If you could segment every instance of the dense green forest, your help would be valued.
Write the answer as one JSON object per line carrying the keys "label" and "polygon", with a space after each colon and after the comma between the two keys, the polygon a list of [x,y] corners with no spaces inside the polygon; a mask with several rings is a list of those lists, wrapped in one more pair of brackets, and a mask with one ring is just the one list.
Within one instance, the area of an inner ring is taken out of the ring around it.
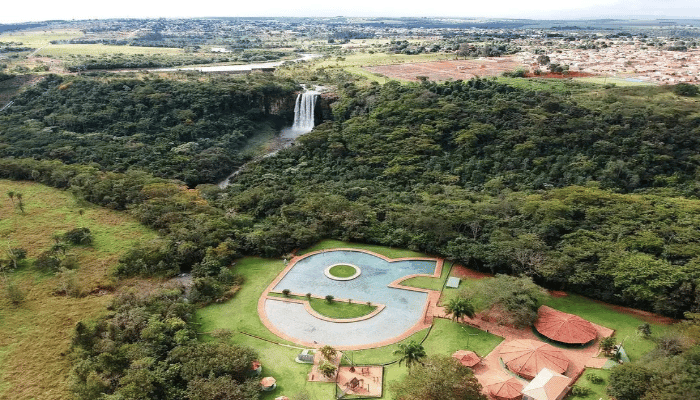
{"label": "dense green forest", "polygon": [[93,77],[68,77],[50,76],[17,97],[13,106],[0,116],[0,156],[57,159],[70,163],[96,164],[104,169],[116,171],[138,168],[159,176],[183,180],[189,185],[213,182],[227,175],[248,157],[240,152],[249,138],[260,132],[277,130],[291,121],[290,113],[277,115],[271,113],[271,106],[291,96],[299,87],[292,81],[254,74],[238,77],[217,76],[207,77],[194,74],[180,80],[156,78],[125,78],[120,76],[100,75]]}
{"label": "dense green forest", "polygon": [[[195,281],[186,303],[177,289],[143,296],[128,293],[119,296],[104,319],[77,325],[72,351],[75,394],[80,398],[214,398],[226,392],[247,400],[258,398],[257,387],[245,373],[256,354],[248,349],[198,342],[190,320],[194,304],[203,304],[232,295],[231,286],[242,283],[231,263],[243,255],[281,256],[327,237],[404,248],[445,256],[482,271],[526,275],[545,287],[572,291],[609,302],[633,306],[678,318],[700,310],[700,209],[697,153],[700,126],[694,99],[676,96],[670,88],[590,88],[571,83],[535,91],[485,80],[359,86],[351,82],[339,83],[333,118],[298,140],[296,145],[247,166],[225,190],[210,184],[246,159],[241,150],[251,136],[289,123],[290,115],[272,113],[279,99],[290,97],[300,87],[291,80],[258,75],[235,77],[181,75],[182,80],[100,74],[76,77],[50,77],[23,92],[0,121],[0,178],[35,181],[69,190],[89,202],[128,212],[159,233],[160,239],[129,249],[112,272],[118,277],[169,276],[191,270]],[[665,338],[659,345],[658,368],[671,372],[648,371],[638,365],[611,378],[611,390],[622,400],[639,377],[647,383],[642,394],[655,399],[665,380],[677,376],[692,381],[697,374],[697,349]],[[679,394],[688,388],[685,381],[673,387]]]}
{"label": "dense green forest", "polygon": [[[301,138],[295,146],[247,167],[226,191],[207,184],[190,191],[146,173],[104,174],[100,168],[25,160],[3,159],[0,176],[15,179],[33,179],[56,187],[68,187],[89,201],[117,209],[130,209],[144,224],[161,232],[163,240],[135,249],[125,256],[117,271],[121,276],[164,274],[193,270],[200,279],[203,302],[227,290],[215,283],[221,268],[232,258],[244,254],[279,256],[327,237],[401,247],[447,256],[482,271],[531,275],[540,284],[678,317],[700,308],[700,201],[696,200],[697,118],[692,108],[665,88],[643,89],[667,102],[648,100],[642,113],[628,89],[613,90],[595,98],[580,90],[543,92],[518,89],[489,80],[477,79],[465,82],[371,85],[362,89],[349,82],[338,93],[342,96],[334,108],[335,121],[327,122]],[[66,92],[77,85],[123,91],[116,83],[81,78],[75,82],[49,81],[18,99],[20,107],[2,121],[11,126],[5,137],[23,133],[36,143],[34,148],[13,140],[2,151],[19,156],[47,153],[70,144],[76,156],[101,148],[86,135],[33,131],[27,125],[43,126],[38,118],[19,124],[20,115],[43,115],[42,121],[70,116],[57,111],[79,107],[80,91],[64,97],[61,87],[73,82]],[[144,146],[120,151],[135,164],[164,177],[179,172],[160,166],[173,160],[172,151],[158,153],[165,139],[148,140],[149,135],[124,133],[130,141],[137,135]],[[121,122],[105,124],[99,119],[70,125],[74,131],[121,129]],[[64,99],[65,107],[33,109],[47,92]],[[189,83],[135,81],[136,92],[146,87],[188,88]],[[123,170],[131,165],[123,161],[117,169],[111,152],[94,161],[103,168]],[[190,183],[206,181],[207,171],[191,170]],[[160,112],[170,117],[186,108],[187,103]],[[257,115],[259,94],[250,94]],[[189,112],[205,116],[204,107]],[[179,124],[166,132],[189,128]],[[88,161],[72,155],[70,162]],[[254,90],[273,90],[263,84]]]}
{"label": "dense green forest", "polygon": [[187,53],[175,55],[171,54],[154,54],[150,55],[138,54],[105,54],[97,56],[87,55],[73,55],[67,60],[66,68],[72,72],[91,70],[130,69],[137,68],[162,68],[189,65],[237,62],[241,63],[274,61],[292,55],[288,52],[265,50],[245,51],[241,50],[231,53]]}
{"label": "dense green forest", "polygon": [[151,295],[124,294],[115,299],[110,307],[111,315],[93,323],[87,324],[78,322],[72,344],[72,355],[75,360],[73,370],[73,391],[78,399],[98,399],[107,394],[113,399],[180,399],[203,400],[224,398],[229,399],[253,400],[259,398],[259,384],[252,374],[252,362],[258,358],[253,350],[221,342],[203,343],[198,341],[195,327],[190,323],[194,312],[194,306],[185,302],[182,290],[161,290]]}
{"label": "dense green forest", "polygon": [[[568,289],[600,299],[644,308],[675,316],[700,306],[698,201],[675,196],[695,197],[697,160],[697,117],[691,107],[653,108],[653,102],[643,110],[623,96],[627,89],[578,105],[571,93],[525,91],[488,80],[408,85],[390,84],[362,89],[347,84],[335,111],[336,121],[321,126],[300,139],[297,146],[247,168],[223,195],[210,197],[219,208],[233,211],[246,251],[274,255],[329,237],[403,247],[449,256],[472,267],[493,272],[524,273],[549,286]],[[610,95],[620,98],[613,104],[606,100]]]}

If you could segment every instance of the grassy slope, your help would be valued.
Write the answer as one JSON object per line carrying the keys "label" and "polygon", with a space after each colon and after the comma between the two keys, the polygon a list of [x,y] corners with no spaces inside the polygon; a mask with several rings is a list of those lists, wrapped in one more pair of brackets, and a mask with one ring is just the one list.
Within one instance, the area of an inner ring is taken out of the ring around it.
{"label": "grassy slope", "polygon": [[[58,280],[52,275],[35,272],[29,266],[14,273],[12,277],[28,294],[24,303],[17,307],[10,305],[4,296],[0,296],[0,392],[2,399],[69,399],[68,386],[69,359],[66,355],[75,323],[104,313],[112,296],[108,294],[103,296],[91,295],[81,298],[74,298],[52,295]],[[107,273],[123,251],[139,240],[146,240],[156,235],[124,214],[79,203],[70,193],[31,183],[0,180],[0,240],[2,247],[22,247],[28,250],[28,257],[33,258],[51,246],[53,233],[61,233],[79,226],[87,226],[93,233],[95,244],[91,247],[78,247],[71,250],[79,259],[78,279],[84,290],[89,292],[99,286],[112,284]],[[26,206],[26,214],[22,215],[15,209],[6,193],[11,190],[22,193]],[[84,210],[83,216],[78,213],[80,209]]]}

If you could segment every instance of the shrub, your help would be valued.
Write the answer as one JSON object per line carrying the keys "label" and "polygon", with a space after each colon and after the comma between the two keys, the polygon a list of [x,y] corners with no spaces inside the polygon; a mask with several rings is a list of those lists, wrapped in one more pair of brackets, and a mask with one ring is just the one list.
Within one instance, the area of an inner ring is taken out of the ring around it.
{"label": "shrub", "polygon": [[93,238],[91,232],[89,228],[84,227],[82,228],[76,228],[62,235],[62,239],[66,242],[75,245],[91,245]]}
{"label": "shrub", "polygon": [[289,297],[291,292],[290,289],[285,289],[283,290],[282,291],[282,292],[285,297]]}
{"label": "shrub", "polygon": [[17,305],[21,304],[26,298],[26,292],[19,287],[15,282],[11,280],[7,280],[5,284],[6,294],[7,298],[12,304]]}
{"label": "shrub", "polygon": [[592,374],[592,373],[586,375],[586,379],[592,383],[597,385],[602,384],[606,381],[603,378],[596,374]]}
{"label": "shrub", "polygon": [[571,395],[575,397],[584,397],[590,394],[591,390],[590,388],[578,386],[579,385],[574,385],[571,390]]}
{"label": "shrub", "polygon": [[330,295],[326,295],[325,298],[326,302],[330,304],[332,304],[334,300],[334,296]]}
{"label": "shrub", "polygon": [[673,87],[673,91],[676,95],[689,97],[693,97],[697,95],[700,91],[700,90],[697,86],[686,83],[679,83]]}

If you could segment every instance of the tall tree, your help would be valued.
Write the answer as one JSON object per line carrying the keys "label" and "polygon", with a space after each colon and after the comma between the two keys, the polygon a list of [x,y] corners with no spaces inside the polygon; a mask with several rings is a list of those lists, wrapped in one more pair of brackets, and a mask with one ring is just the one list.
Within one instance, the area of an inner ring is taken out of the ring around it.
{"label": "tall tree", "polygon": [[424,348],[422,344],[412,341],[407,344],[403,343],[398,344],[398,349],[394,351],[395,356],[400,354],[399,365],[404,362],[409,369],[415,364],[423,364],[422,360],[426,357],[426,353]]}
{"label": "tall tree", "polygon": [[452,321],[459,321],[462,317],[466,316],[470,318],[473,318],[475,314],[475,310],[473,305],[469,299],[462,297],[454,298],[449,301],[445,308],[445,310],[447,313],[452,315]]}
{"label": "tall tree", "polygon": [[395,392],[395,399],[400,400],[484,400],[488,399],[481,392],[482,387],[474,376],[472,371],[451,357],[445,356],[432,356],[422,364],[412,368],[406,377],[392,385]]}

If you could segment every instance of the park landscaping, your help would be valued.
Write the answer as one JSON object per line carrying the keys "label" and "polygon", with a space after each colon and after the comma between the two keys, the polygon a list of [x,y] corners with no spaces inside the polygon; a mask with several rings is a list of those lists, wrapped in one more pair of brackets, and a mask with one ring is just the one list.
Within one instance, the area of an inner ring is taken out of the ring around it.
{"label": "park landscaping", "polygon": [[[305,394],[312,398],[330,398],[336,392],[332,384],[307,382],[306,374],[311,370],[309,365],[295,363],[293,359],[301,352],[301,348],[272,334],[261,322],[257,314],[257,304],[259,297],[272,280],[285,268],[284,261],[249,257],[238,261],[234,271],[245,279],[245,283],[234,298],[225,303],[211,305],[199,310],[195,319],[200,325],[204,340],[215,340],[216,332],[224,329],[232,332],[229,340],[236,344],[246,345],[254,348],[259,352],[265,376],[273,376],[277,379],[278,387],[274,392],[263,394],[263,400],[271,400],[280,395],[293,396]],[[431,328],[420,331],[397,343],[382,347],[345,352],[341,365],[385,365],[383,399],[391,399],[394,391],[389,383],[398,381],[406,376],[407,368],[396,363],[398,358],[395,352],[400,346],[413,342],[421,343],[428,355],[449,355],[458,350],[469,349],[483,358],[503,341],[503,337],[486,332],[475,327],[442,318],[434,320]],[[646,339],[636,333],[637,327],[646,321],[641,317],[580,296],[556,294],[552,295],[544,291],[540,297],[541,303],[565,312],[575,314],[594,323],[616,330],[616,339],[624,342],[625,349],[633,360],[654,348],[654,339],[664,334],[668,328],[664,321],[651,322],[652,336]],[[424,257],[419,253],[405,250],[349,243],[333,240],[326,240],[298,254],[307,254],[313,251],[341,248],[354,248],[370,250],[389,257]],[[338,318],[351,318],[355,310],[369,312],[366,304],[333,301],[329,302],[322,298],[312,298],[313,308],[321,314]],[[588,388],[588,393],[582,399],[608,398],[605,392],[606,384],[594,383],[584,377],[590,374],[598,375],[608,382],[609,370],[588,369],[576,385]],[[446,265],[440,278],[417,277],[402,281],[403,285],[441,289],[450,273],[451,265]],[[480,280],[494,278],[484,277],[474,278],[464,277],[459,289],[443,289],[449,298],[456,298],[463,289],[477,287]],[[286,296],[296,300],[308,300],[305,296],[290,294]],[[270,296],[286,297],[281,293],[270,293]],[[477,298],[474,304],[483,308],[483,304]]]}

